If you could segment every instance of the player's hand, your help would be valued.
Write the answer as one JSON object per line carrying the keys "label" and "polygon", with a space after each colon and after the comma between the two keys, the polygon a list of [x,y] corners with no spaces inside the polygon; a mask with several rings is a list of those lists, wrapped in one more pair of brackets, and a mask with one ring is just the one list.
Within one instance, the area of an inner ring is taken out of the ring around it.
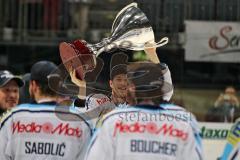
{"label": "player's hand", "polygon": [[144,49],[145,53],[154,53],[152,54],[156,53],[156,48],[154,42],[146,42],[144,46],[145,48]]}
{"label": "player's hand", "polygon": [[79,91],[78,98],[81,99],[85,99],[86,97],[86,82],[82,80],[79,80],[76,76],[76,72],[73,68],[73,71],[72,69],[70,73],[69,71],[71,77],[71,81],[79,87]]}
{"label": "player's hand", "polygon": [[80,87],[86,86],[86,82],[77,78],[76,74],[76,70],[73,69],[70,73],[71,81],[75,84]]}
{"label": "player's hand", "polygon": [[157,55],[156,51],[156,47],[155,42],[150,42],[152,43],[148,42],[144,44],[146,45],[145,46],[144,50],[150,61],[152,61],[154,63],[160,63],[160,61]]}

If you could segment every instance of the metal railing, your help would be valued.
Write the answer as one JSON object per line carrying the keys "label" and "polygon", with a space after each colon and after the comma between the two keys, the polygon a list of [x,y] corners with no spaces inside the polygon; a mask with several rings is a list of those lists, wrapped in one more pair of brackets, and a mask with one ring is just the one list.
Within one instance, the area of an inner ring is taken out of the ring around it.
{"label": "metal railing", "polygon": [[63,39],[72,39],[78,37],[82,37],[86,30],[87,26],[88,5],[84,4],[80,2],[72,2],[69,0],[5,0],[0,0],[0,17],[1,21],[0,26],[0,43],[15,43],[19,44],[26,43],[26,44],[33,43],[48,45],[54,44]]}
{"label": "metal railing", "polygon": [[[34,45],[56,45],[59,41],[66,40],[70,40],[78,38],[83,38],[92,41],[97,41],[106,36],[109,32],[115,15],[124,4],[123,3],[128,4],[134,0],[126,0],[122,1],[106,0],[102,1],[92,0],[90,4],[88,0],[0,0],[0,43],[12,44],[30,44],[34,43]],[[240,21],[240,0],[156,0],[135,0],[146,14],[150,21],[156,35],[156,40],[166,35],[172,39],[171,43],[178,44],[179,42],[179,33],[184,32],[184,19],[219,21]]]}

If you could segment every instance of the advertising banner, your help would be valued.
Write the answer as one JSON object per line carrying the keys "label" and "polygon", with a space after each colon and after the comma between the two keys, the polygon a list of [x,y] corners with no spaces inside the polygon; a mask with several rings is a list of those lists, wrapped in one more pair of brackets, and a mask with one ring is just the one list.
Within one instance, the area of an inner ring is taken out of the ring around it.
{"label": "advertising banner", "polygon": [[226,22],[219,22],[199,21],[185,21],[186,27],[186,33],[185,56],[185,61],[193,61],[214,62],[228,62],[233,63],[240,62],[240,23]]}
{"label": "advertising banner", "polygon": [[203,145],[205,157],[206,160],[215,160],[219,157],[220,157],[224,149],[226,142],[227,135],[229,131],[233,124],[231,123],[216,123],[204,122],[200,122],[199,125],[201,131],[201,135],[203,139]]}

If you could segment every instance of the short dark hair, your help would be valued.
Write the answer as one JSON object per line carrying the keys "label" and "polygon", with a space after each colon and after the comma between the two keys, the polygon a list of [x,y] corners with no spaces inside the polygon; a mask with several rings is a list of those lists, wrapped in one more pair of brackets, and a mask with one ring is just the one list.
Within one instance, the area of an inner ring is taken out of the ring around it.
{"label": "short dark hair", "polygon": [[36,82],[40,89],[41,93],[42,94],[48,96],[54,96],[58,95],[57,92],[53,91],[49,86],[48,83],[43,83],[37,80],[33,80]]}
{"label": "short dark hair", "polygon": [[125,64],[121,64],[114,66],[111,70],[110,79],[113,80],[115,76],[122,74],[127,74],[127,65]]}
{"label": "short dark hair", "polygon": [[118,51],[114,53],[111,59],[110,66],[110,79],[113,80],[115,76],[122,74],[127,74],[127,67],[128,61],[128,57],[126,53],[126,50],[125,52],[121,51]]}

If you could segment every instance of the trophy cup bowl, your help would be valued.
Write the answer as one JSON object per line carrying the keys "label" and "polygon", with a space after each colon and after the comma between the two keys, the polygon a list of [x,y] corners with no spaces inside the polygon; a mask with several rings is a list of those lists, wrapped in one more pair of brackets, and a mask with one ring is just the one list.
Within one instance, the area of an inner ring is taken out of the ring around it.
{"label": "trophy cup bowl", "polygon": [[87,71],[91,71],[95,68],[96,64],[96,60],[95,56],[92,51],[87,48],[84,41],[77,40],[72,43],[62,42],[59,47],[60,51],[60,55],[63,63],[68,72],[73,72],[74,69],[76,72],[76,78],[80,80],[84,80],[84,76]]}
{"label": "trophy cup bowl", "polygon": [[[100,42],[96,44],[90,44],[83,40],[77,40],[72,43],[62,42],[59,47],[60,51],[60,55],[62,60],[68,72],[76,71],[76,75],[79,80],[83,80],[86,73],[94,69],[96,65],[96,57],[104,51],[108,51],[113,48],[123,48],[133,50],[144,50],[145,44],[148,43],[155,43],[155,40],[153,31],[149,21],[144,13],[138,8],[136,3],[131,3],[122,9],[117,15],[114,21],[112,26],[111,35],[107,38],[105,38]],[[165,39],[162,39],[158,45],[161,46],[165,45],[168,41],[165,36]]]}

